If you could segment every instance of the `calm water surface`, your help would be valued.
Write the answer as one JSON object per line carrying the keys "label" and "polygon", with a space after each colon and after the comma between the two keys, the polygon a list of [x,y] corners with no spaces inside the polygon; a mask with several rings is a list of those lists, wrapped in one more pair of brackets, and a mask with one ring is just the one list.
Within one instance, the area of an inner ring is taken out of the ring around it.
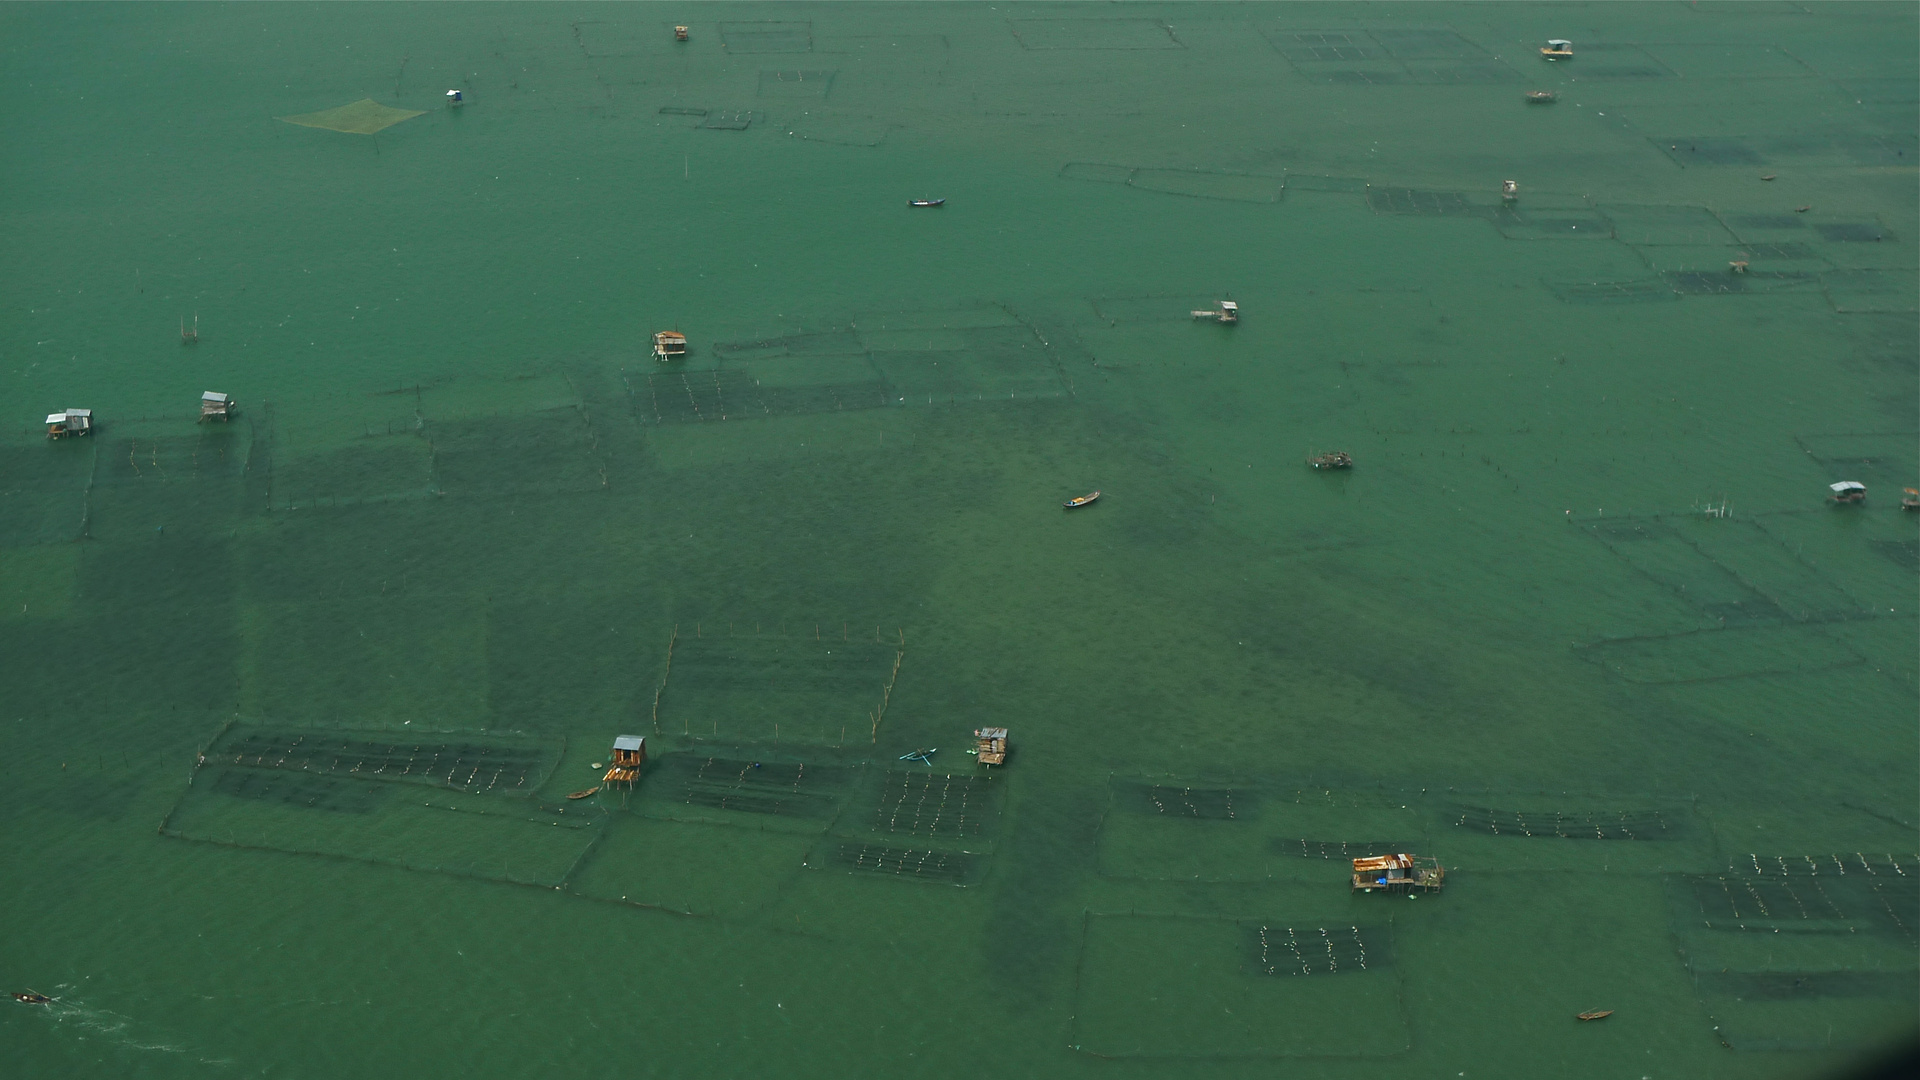
{"label": "calm water surface", "polygon": [[[1915,518],[1897,505],[1916,463],[1916,11],[1911,5],[15,5],[4,11],[0,499],[0,983],[57,999],[0,1009],[0,1052],[18,1077],[418,1076],[899,1077],[1786,1077],[1818,1075],[1913,1027],[1920,974]],[[1350,892],[1346,858],[1386,850],[1437,856],[1449,885],[1419,899]],[[618,734],[646,735],[651,762],[636,788],[590,796]],[[989,775],[966,752],[979,725],[1009,727],[1013,756]],[[91,407],[95,436],[48,443],[41,415]],[[195,424],[203,390],[240,402],[231,423]],[[650,333],[685,331],[688,358],[654,362]],[[1223,298],[1241,305],[1234,327],[1191,317]],[[1863,505],[1825,501],[1841,480],[1867,484]],[[1537,56],[1549,36],[1574,40],[1572,61]],[[1305,464],[1347,450],[1350,472]]]}

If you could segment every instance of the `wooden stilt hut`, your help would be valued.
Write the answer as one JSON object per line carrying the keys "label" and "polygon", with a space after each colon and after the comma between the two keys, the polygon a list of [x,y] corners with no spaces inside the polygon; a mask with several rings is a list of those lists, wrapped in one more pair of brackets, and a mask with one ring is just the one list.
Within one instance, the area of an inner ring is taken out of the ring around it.
{"label": "wooden stilt hut", "polygon": [[614,740],[612,751],[612,764],[603,778],[603,783],[609,787],[620,785],[630,788],[634,786],[646,761],[645,737],[641,736],[621,735]]}

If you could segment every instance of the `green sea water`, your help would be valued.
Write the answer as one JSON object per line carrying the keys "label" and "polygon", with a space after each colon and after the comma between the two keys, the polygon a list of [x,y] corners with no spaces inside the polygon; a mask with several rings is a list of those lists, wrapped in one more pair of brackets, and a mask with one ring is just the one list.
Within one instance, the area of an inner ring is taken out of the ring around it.
{"label": "green sea water", "polygon": [[[1919,477],[1915,7],[1898,4],[10,5],[0,13],[0,373],[10,418],[0,448],[0,984],[56,998],[0,1008],[0,1074],[23,1077],[960,1077],[1790,1077],[1822,1075],[1914,1029],[1920,971],[1915,517],[1897,504]],[[1389,849],[1438,857],[1448,886],[1418,899],[1351,891],[1347,858]],[[419,114],[367,135],[283,121],[364,100]],[[589,797],[618,734],[646,735],[651,762],[635,788]],[[1009,763],[986,773],[966,752],[983,724],[1011,730]],[[91,407],[96,434],[50,443],[42,415]],[[239,401],[231,423],[195,423],[203,390]],[[656,363],[648,335],[685,331],[687,358]],[[1241,305],[1237,326],[1192,318],[1223,298]],[[1867,484],[1863,505],[1826,501],[1840,480]],[[1541,60],[1547,37],[1573,39],[1573,60]],[[1344,449],[1350,472],[1305,464]]]}

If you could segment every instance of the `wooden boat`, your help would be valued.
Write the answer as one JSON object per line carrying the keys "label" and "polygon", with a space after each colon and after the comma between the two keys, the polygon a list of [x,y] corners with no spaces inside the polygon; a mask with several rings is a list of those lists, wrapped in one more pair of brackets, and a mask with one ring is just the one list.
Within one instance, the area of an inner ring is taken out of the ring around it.
{"label": "wooden boat", "polygon": [[1901,503],[1901,508],[1908,511],[1920,510],[1920,489],[1912,488],[1904,488]]}
{"label": "wooden boat", "polygon": [[1602,1010],[1600,1011],[1591,1011],[1579,1013],[1576,1018],[1581,1021],[1591,1021],[1603,1019],[1613,1014],[1614,1010]]}
{"label": "wooden boat", "polygon": [[1856,481],[1843,481],[1828,485],[1833,493],[1829,498],[1833,502],[1837,504],[1855,504],[1862,503],[1866,496],[1866,486]]}
{"label": "wooden boat", "polygon": [[1536,104],[1557,102],[1557,93],[1552,91],[1531,91],[1526,93],[1525,98],[1527,102]]}
{"label": "wooden boat", "polygon": [[1100,498],[1101,492],[1097,490],[1088,494],[1070,499],[1063,504],[1063,508],[1071,509],[1085,506],[1092,503]]}
{"label": "wooden boat", "polygon": [[944,205],[945,198],[938,199],[920,199],[910,200],[908,205],[911,207],[939,207]]}
{"label": "wooden boat", "polygon": [[1554,60],[1571,58],[1573,53],[1571,42],[1563,39],[1552,39],[1539,51],[1545,59]]}
{"label": "wooden boat", "polygon": [[569,800],[578,800],[587,798],[597,793],[600,787],[596,786],[591,788],[571,793],[566,796]]}
{"label": "wooden boat", "polygon": [[11,995],[17,1001],[30,1004],[45,1004],[51,1002],[51,998],[46,995],[41,994],[29,990],[25,992],[15,992]]}
{"label": "wooden boat", "polygon": [[1237,324],[1238,318],[1238,306],[1236,301],[1216,301],[1216,306],[1211,309],[1192,310],[1192,317],[1196,319],[1210,319],[1223,324],[1232,325]]}
{"label": "wooden boat", "polygon": [[1349,453],[1343,452],[1334,452],[1316,456],[1309,459],[1309,464],[1316,469],[1347,469],[1352,467],[1353,461]]}

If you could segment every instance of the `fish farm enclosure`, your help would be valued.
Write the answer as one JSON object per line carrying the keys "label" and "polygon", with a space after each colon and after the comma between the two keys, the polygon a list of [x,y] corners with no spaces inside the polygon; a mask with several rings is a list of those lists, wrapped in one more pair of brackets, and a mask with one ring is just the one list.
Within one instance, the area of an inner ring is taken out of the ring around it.
{"label": "fish farm enclosure", "polygon": [[1920,10],[1907,3],[12,5],[0,10],[5,424],[0,426],[0,983],[0,1071],[28,1078],[717,1077],[1369,1078],[1827,1078],[1920,1029],[1920,220]]}

